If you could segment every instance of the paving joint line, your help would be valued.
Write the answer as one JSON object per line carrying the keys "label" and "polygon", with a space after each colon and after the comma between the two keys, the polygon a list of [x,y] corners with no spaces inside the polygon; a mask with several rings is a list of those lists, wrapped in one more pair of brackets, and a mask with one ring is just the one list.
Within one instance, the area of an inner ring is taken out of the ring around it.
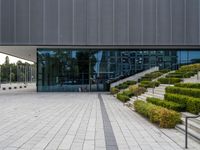
{"label": "paving joint line", "polygon": [[115,150],[118,150],[118,146],[116,140],[111,124],[111,123],[108,116],[103,99],[100,93],[98,95],[99,102],[100,100],[100,105],[102,116],[103,122],[103,126],[105,138],[106,148],[106,149],[110,150],[109,149],[115,148]]}

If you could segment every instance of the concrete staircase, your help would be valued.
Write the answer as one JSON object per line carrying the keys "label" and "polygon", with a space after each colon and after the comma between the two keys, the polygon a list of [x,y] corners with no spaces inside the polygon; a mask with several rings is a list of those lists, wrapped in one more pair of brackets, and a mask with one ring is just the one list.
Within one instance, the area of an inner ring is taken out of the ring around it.
{"label": "concrete staircase", "polygon": [[[172,86],[174,85],[165,84],[161,84],[153,90],[152,88],[148,88],[147,90],[148,91],[143,94],[137,97],[132,97],[129,102],[129,106],[131,103],[132,105],[134,101],[137,100],[137,99],[146,101],[146,98],[149,97],[153,97],[161,99],[164,99],[165,89],[168,86]],[[200,118],[196,118],[194,119],[189,119],[188,122],[188,135],[195,140],[200,143]],[[181,121],[182,119],[182,124],[178,124],[176,127],[176,129],[183,133],[185,133],[185,117],[188,116],[196,116],[192,114],[187,112],[181,112],[182,116]],[[198,80],[197,75],[196,75],[189,78],[187,78],[183,79],[183,82],[186,83],[200,83],[200,74]]]}
{"label": "concrete staircase", "polygon": [[[188,120],[188,135],[192,138],[200,143],[200,118],[192,118]],[[185,117],[188,116],[194,116],[196,115],[186,112],[182,112],[182,116],[181,121],[182,119],[182,124],[177,125],[176,128],[177,129],[183,133],[185,134]],[[198,72],[199,79],[197,76],[197,74],[189,78],[184,78],[183,81],[185,83],[200,83],[200,72]]]}
{"label": "concrete staircase", "polygon": [[[192,138],[200,143],[200,118],[198,118],[192,119],[192,118],[188,120],[188,135]],[[185,133],[185,117],[188,116],[196,116],[192,114],[187,112],[183,112],[182,115],[182,119],[181,117],[182,122],[183,123],[178,125],[177,124],[176,129],[183,133]]]}
{"label": "concrete staircase", "polygon": [[129,104],[133,104],[134,101],[138,99],[140,100],[144,100],[145,101],[147,97],[153,97],[161,99],[164,99],[165,89],[167,86],[172,86],[174,85],[164,84],[160,84],[159,86],[154,88],[155,89],[151,88],[149,88],[146,90],[148,91],[143,94],[137,97],[133,96],[135,97],[130,98]]}
{"label": "concrete staircase", "polygon": [[[138,99],[138,100],[142,100],[146,101],[146,98],[149,97],[153,97],[161,99],[164,99],[165,89],[167,86],[172,86],[174,85],[166,84],[160,84],[159,86],[154,88],[155,89],[151,88],[149,88],[146,90],[148,91],[143,94],[137,97],[133,96],[135,97],[130,98],[130,102],[129,100],[127,105],[129,105],[133,104],[134,101]],[[169,74],[169,73],[173,73],[175,71],[171,71],[167,73],[162,75],[161,76],[157,78],[152,80],[152,81],[156,81],[160,78],[162,78]]]}
{"label": "concrete staircase", "polygon": [[[170,84],[160,84],[159,86],[154,88],[155,89],[151,88],[149,88],[146,90],[148,91],[143,94],[137,97],[133,97],[129,99],[131,100],[127,103],[132,104],[133,104],[134,101],[138,99],[140,100],[144,100],[145,101],[147,97],[153,97],[161,99],[164,99],[165,89],[168,86],[174,86]],[[200,83],[200,71],[199,74],[199,78],[198,80],[197,75],[193,76],[189,78],[184,78],[183,81],[185,83]],[[164,77],[169,73],[165,74],[162,76],[161,77]],[[153,80],[153,81],[157,81],[160,77],[159,78]]]}
{"label": "concrete staircase", "polygon": [[197,78],[197,74],[189,78],[184,78],[183,81],[185,83],[200,83],[200,72],[198,72],[198,76]]}

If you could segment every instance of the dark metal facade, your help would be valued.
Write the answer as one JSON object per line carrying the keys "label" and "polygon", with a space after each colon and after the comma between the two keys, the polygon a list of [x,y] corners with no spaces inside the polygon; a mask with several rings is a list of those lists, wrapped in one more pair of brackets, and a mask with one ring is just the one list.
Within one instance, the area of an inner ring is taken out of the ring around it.
{"label": "dark metal facade", "polygon": [[200,45],[200,0],[0,0],[0,45],[70,45],[74,46],[83,45],[87,46],[88,45],[115,45],[170,45]]}

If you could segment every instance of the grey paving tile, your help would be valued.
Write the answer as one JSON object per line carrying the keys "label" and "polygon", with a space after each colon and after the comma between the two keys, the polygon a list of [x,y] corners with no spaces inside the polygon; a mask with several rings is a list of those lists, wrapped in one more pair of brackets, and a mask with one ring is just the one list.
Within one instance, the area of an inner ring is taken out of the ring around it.
{"label": "grey paving tile", "polygon": [[[106,94],[102,94],[104,105],[103,112],[97,93],[47,93],[20,92],[22,93],[19,93],[0,94],[0,149],[11,150],[55,150],[57,149],[64,150],[68,149],[75,150],[83,149],[88,150],[104,150],[108,149],[115,150],[139,150],[143,149],[162,150],[178,150],[184,149],[184,135],[176,130],[159,129],[137,114],[126,107],[112,96]],[[189,138],[189,150],[200,150],[200,145]]]}

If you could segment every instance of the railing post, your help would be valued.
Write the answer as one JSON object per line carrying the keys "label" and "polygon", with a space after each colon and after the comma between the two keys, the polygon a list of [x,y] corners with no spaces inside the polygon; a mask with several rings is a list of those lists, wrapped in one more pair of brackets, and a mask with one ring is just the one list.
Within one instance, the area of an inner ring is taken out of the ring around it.
{"label": "railing post", "polygon": [[188,136],[187,138],[188,134],[188,126],[187,128],[188,124],[188,118],[186,116],[185,121],[185,149],[189,148],[188,147]]}

